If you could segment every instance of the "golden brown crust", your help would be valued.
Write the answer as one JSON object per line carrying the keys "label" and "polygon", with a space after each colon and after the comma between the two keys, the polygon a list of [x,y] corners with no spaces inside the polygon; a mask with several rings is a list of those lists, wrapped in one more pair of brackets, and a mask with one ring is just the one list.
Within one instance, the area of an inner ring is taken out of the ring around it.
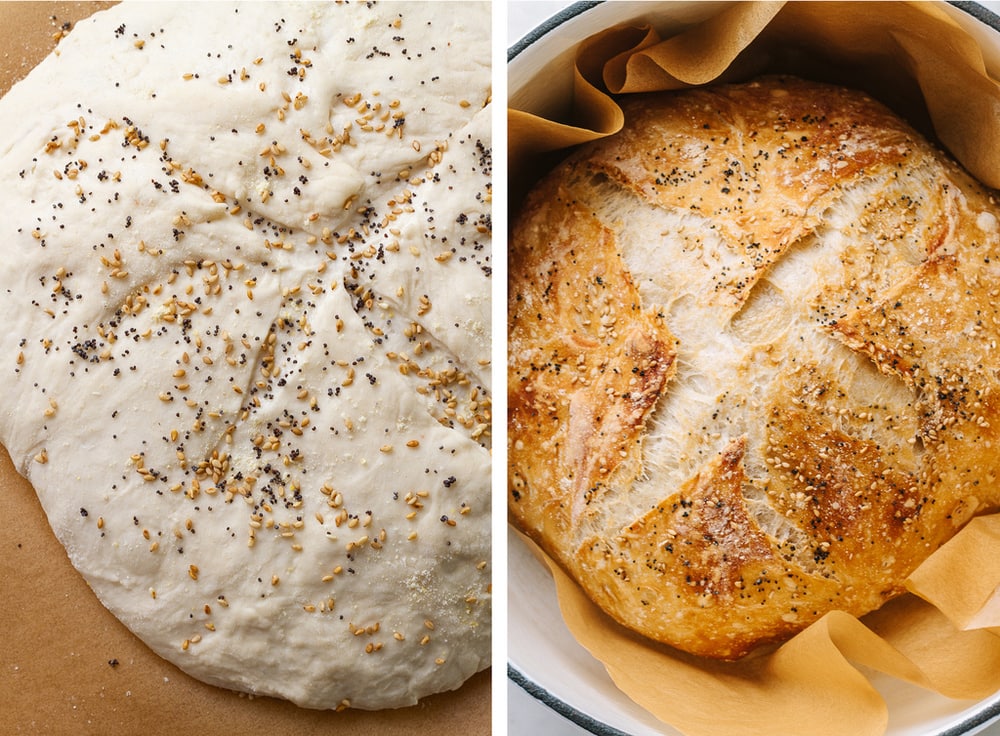
{"label": "golden brown crust", "polygon": [[575,154],[535,188],[511,231],[509,302],[509,508],[512,521],[565,567],[609,614],[642,634],[698,654],[731,659],[799,630],[832,609],[863,615],[899,593],[908,574],[974,513],[996,505],[998,366],[991,356],[999,342],[1000,230],[992,197],[882,106],[858,93],[788,78],[766,78],[749,84],[633,98],[625,103],[626,129]]}
{"label": "golden brown crust", "polygon": [[[572,240],[554,230],[548,252],[521,253],[522,287],[517,297],[525,306],[517,312],[516,334],[524,336],[519,360],[526,370],[510,387],[509,410],[512,423],[522,429],[516,453],[523,445],[560,457],[560,464],[538,463],[535,470],[550,495],[538,502],[539,524],[568,522],[568,528],[578,526],[587,506],[601,493],[606,478],[620,467],[673,368],[672,338],[658,315],[640,310],[638,294],[619,258],[615,257],[609,232],[587,213],[569,203],[554,205],[558,212],[547,216],[563,218],[561,226],[572,228]],[[563,378],[588,366],[593,375],[568,382]],[[531,314],[529,304],[546,304],[544,313]],[[579,237],[588,247],[574,248]],[[559,274],[564,267],[570,274],[566,280]]]}

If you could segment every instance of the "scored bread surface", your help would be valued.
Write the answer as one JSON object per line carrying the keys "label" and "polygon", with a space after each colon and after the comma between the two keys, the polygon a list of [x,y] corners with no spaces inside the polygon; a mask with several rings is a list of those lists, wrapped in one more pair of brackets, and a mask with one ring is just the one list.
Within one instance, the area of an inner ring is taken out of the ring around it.
{"label": "scored bread surface", "polygon": [[905,578],[974,514],[996,504],[997,360],[1000,235],[993,196],[883,106],[858,92],[785,77],[768,77],[744,84],[632,97],[624,102],[625,130],[572,155],[532,190],[512,230],[508,311],[509,510],[513,521],[570,572],[593,600],[624,625],[650,637],[697,654],[732,659],[760,644],[788,637],[833,609],[863,615],[903,592]]}
{"label": "scored bread surface", "polygon": [[323,709],[398,707],[458,686],[490,662],[490,46],[482,4],[376,3],[124,3],[79,23],[50,56],[0,102],[0,190],[5,206],[0,243],[0,372],[0,436],[18,470],[34,485],[56,536],[104,605],[156,652],[204,682]]}

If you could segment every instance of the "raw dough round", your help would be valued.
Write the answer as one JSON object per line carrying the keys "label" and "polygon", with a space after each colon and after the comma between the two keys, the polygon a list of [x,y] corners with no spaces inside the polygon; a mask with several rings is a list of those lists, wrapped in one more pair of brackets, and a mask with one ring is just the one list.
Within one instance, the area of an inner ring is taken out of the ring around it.
{"label": "raw dough round", "polygon": [[478,3],[125,4],[81,21],[51,56],[0,101],[0,193],[6,206],[0,242],[0,306],[8,323],[0,338],[0,439],[36,489],[56,535],[103,603],[154,650],[200,680],[248,692],[280,696],[311,708],[393,708],[456,686],[488,664],[490,651],[490,43]]}

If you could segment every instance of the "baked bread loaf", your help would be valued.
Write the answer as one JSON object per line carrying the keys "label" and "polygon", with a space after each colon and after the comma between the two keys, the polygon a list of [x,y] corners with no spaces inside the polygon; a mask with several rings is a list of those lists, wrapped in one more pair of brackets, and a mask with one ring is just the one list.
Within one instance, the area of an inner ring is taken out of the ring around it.
{"label": "baked bread loaf", "polygon": [[18,470],[32,482],[59,542],[105,606],[157,653],[204,682],[323,709],[400,707],[459,685],[491,662],[490,533],[490,43],[481,3],[282,3],[123,3],[78,23],[53,53],[0,101],[0,306],[5,322],[0,338],[0,437]]}
{"label": "baked bread loaf", "polygon": [[740,658],[762,643],[782,640],[835,608],[861,616],[903,592],[906,576],[971,517],[997,503],[1000,306],[1000,235],[993,196],[881,104],[855,91],[784,77],[766,77],[749,83],[632,97],[624,101],[625,130],[575,152],[532,190],[512,229],[509,268],[509,511],[512,521],[564,567],[605,611],[630,629],[692,653],[726,659]]}

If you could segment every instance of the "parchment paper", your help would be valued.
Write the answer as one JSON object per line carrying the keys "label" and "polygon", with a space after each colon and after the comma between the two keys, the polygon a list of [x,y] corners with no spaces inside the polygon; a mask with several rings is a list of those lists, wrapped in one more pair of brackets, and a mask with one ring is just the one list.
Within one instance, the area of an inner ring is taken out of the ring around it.
{"label": "parchment paper", "polygon": [[[907,586],[913,591],[860,620],[843,613],[831,613],[782,646],[755,653],[738,663],[720,663],[683,654],[630,633],[599,610],[560,567],[535,548],[554,576],[563,618],[578,641],[602,662],[616,684],[638,704],[685,734],[873,736],[886,732],[887,706],[864,673],[875,670],[954,698],[983,699],[1000,687],[1000,515],[978,517],[915,572]],[[1000,85],[988,75],[979,46],[934,2],[757,2],[738,4],[666,40],[650,27],[614,27],[586,40],[578,47],[572,108],[562,120],[547,120],[511,108],[508,115],[509,160],[512,179],[511,202],[515,207],[520,191],[541,174],[537,163],[574,145],[616,132],[624,121],[613,95],[746,79],[764,72],[783,72],[862,88],[897,111],[924,134],[936,139],[985,185],[1000,188]]]}
{"label": "parchment paper", "polygon": [[[491,733],[491,678],[488,670],[473,677],[458,690],[430,697],[413,707],[380,712],[307,710],[273,698],[250,698],[196,681],[150,651],[102,606],[72,565],[51,530],[31,486],[16,473],[6,452],[0,448],[0,629],[0,735],[5,736],[119,736],[277,734],[376,736],[448,735],[475,736]],[[63,23],[76,21],[111,3],[0,2],[0,95],[25,74],[52,49]],[[199,4],[190,2],[193,13]]]}

